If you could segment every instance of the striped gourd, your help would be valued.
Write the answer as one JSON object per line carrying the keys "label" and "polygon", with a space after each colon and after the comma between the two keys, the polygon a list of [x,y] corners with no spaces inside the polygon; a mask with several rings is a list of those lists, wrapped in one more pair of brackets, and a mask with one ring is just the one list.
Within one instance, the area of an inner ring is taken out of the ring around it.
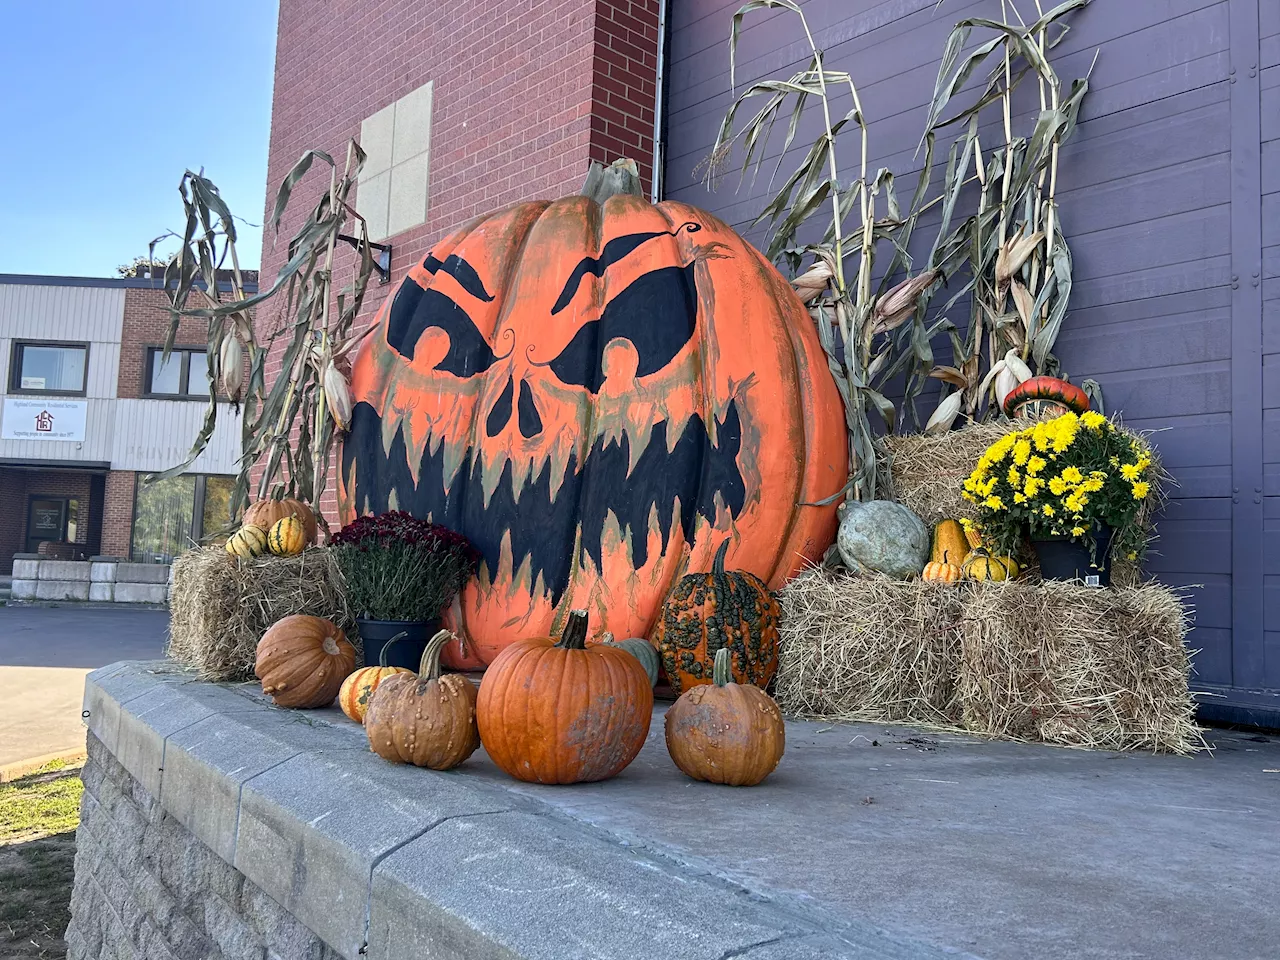
{"label": "striped gourd", "polygon": [[269,531],[267,540],[270,553],[280,556],[293,556],[301,553],[306,545],[306,535],[304,525],[297,517],[289,516],[276,521]]}
{"label": "striped gourd", "polygon": [[260,556],[266,552],[268,536],[266,531],[254,524],[245,524],[229,538],[225,546],[226,551],[231,555],[244,559],[250,559]]}

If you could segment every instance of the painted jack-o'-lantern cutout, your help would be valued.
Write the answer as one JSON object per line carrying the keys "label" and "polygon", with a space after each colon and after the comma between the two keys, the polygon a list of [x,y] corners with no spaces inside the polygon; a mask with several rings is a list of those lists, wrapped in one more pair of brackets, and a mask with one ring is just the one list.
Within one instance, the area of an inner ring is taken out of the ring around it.
{"label": "painted jack-o'-lantern cutout", "polygon": [[687,205],[618,194],[599,204],[586,197],[527,203],[475,220],[444,240],[409,274],[383,308],[353,367],[354,413],[341,460],[342,522],[359,514],[399,508],[463,532],[484,556],[480,570],[449,618],[485,664],[520,636],[554,633],[571,608],[590,608],[596,631],[647,637],[670,587],[688,567],[705,570],[723,539],[733,537],[730,562],[776,586],[831,544],[836,524],[834,506],[809,506],[839,490],[847,476],[847,445],[842,408],[811,320],[787,283],[759,253],[716,218]]}

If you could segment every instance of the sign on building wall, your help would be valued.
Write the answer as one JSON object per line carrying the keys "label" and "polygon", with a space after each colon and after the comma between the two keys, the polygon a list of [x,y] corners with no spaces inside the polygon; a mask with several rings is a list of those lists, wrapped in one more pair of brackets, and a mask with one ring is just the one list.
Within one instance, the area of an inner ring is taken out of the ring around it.
{"label": "sign on building wall", "polygon": [[3,420],[0,426],[0,439],[13,440],[39,440],[84,441],[86,428],[87,401],[46,398],[6,397],[4,401]]}

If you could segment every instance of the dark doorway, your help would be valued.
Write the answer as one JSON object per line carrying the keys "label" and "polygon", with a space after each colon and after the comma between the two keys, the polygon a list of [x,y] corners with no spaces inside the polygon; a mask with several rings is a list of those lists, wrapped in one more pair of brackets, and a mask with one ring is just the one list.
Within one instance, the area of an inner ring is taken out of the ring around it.
{"label": "dark doorway", "polygon": [[74,538],[74,531],[69,529],[71,518],[77,513],[78,503],[74,498],[60,497],[34,496],[29,501],[27,528],[26,553],[37,553],[40,543],[47,541],[62,541]]}

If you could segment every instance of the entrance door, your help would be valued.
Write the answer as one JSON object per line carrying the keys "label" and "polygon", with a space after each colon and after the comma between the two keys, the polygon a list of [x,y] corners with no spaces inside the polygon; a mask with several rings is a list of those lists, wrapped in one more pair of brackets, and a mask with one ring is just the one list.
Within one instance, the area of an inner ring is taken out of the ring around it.
{"label": "entrance door", "polygon": [[36,553],[41,542],[53,540],[58,541],[66,539],[69,509],[69,498],[45,497],[37,497],[30,500],[27,529],[26,553]]}

